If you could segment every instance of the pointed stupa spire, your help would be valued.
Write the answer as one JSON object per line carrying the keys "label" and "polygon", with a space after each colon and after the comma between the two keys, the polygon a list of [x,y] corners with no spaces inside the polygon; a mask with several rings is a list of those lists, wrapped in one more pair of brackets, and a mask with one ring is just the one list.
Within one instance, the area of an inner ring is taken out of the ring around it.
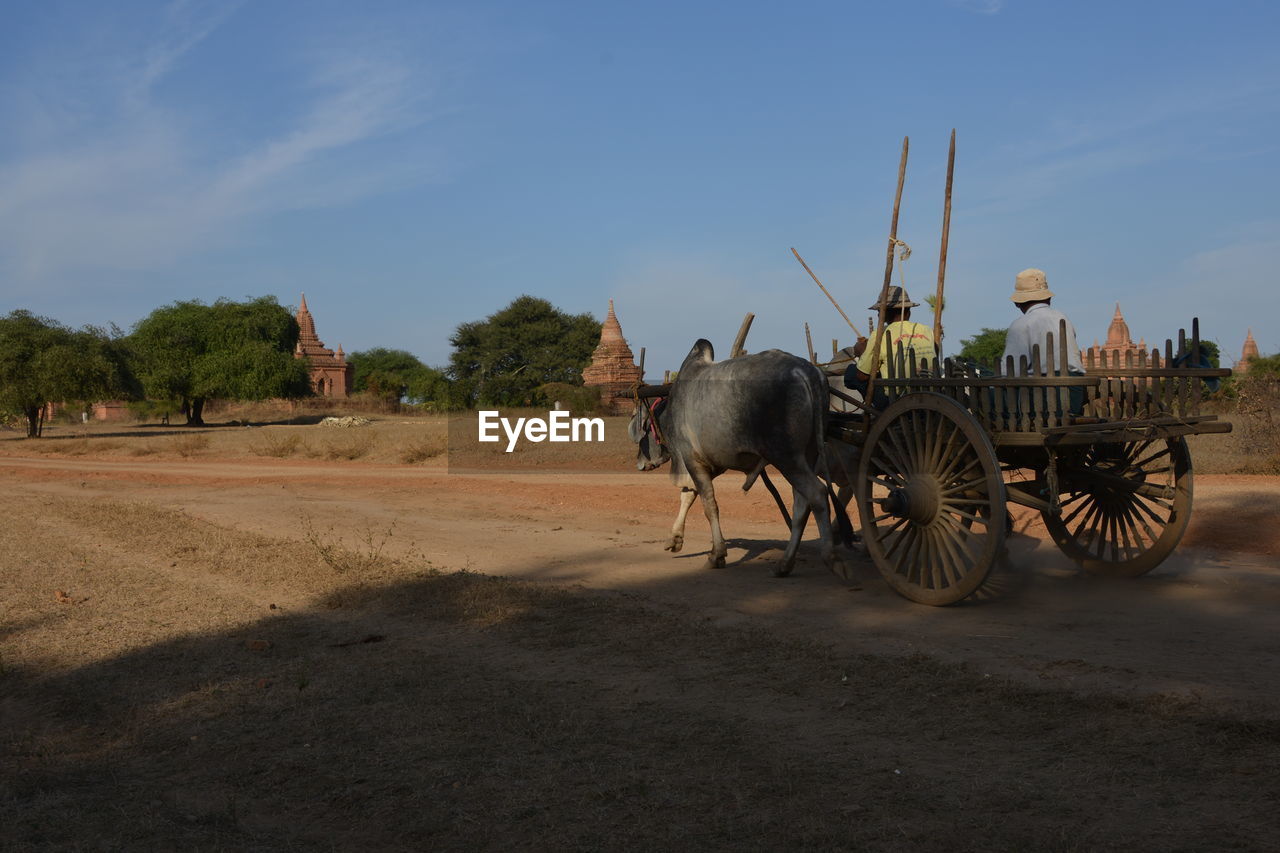
{"label": "pointed stupa spire", "polygon": [[583,385],[600,387],[602,402],[616,413],[624,413],[631,405],[631,392],[634,385],[642,380],[639,367],[634,363],[634,356],[624,337],[614,307],[613,300],[609,299],[609,311],[602,326],[600,341],[592,354],[591,363],[582,371]]}
{"label": "pointed stupa spire", "polygon": [[1259,350],[1250,328],[1247,330],[1247,334],[1242,351],[1241,361],[1246,361],[1252,359],[1258,358],[1260,354]]}
{"label": "pointed stupa spire", "polygon": [[1134,346],[1131,338],[1129,329],[1121,311],[1119,303],[1117,301],[1114,315],[1108,330],[1107,339],[1107,346],[1114,348],[1130,348]]}

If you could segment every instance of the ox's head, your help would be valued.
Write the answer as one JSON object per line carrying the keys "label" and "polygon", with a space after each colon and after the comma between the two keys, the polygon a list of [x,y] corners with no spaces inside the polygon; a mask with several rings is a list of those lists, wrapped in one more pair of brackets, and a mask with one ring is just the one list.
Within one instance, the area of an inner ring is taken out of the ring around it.
{"label": "ox's head", "polygon": [[637,464],[638,470],[649,471],[659,467],[670,459],[670,454],[661,431],[659,423],[660,416],[667,403],[666,399],[639,399],[637,408],[629,424],[629,435],[638,445]]}

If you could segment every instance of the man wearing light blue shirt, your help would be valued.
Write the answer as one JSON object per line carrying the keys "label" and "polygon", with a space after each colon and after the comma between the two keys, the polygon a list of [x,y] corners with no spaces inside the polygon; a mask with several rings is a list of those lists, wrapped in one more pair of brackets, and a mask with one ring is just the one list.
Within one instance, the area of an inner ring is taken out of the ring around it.
{"label": "man wearing light blue shirt", "polygon": [[[1013,358],[1015,376],[1020,370],[1021,359],[1025,358],[1028,364],[1032,363],[1033,347],[1039,345],[1041,374],[1047,373],[1049,354],[1052,350],[1056,376],[1064,373],[1060,362],[1062,327],[1066,332],[1066,374],[1081,376],[1085,375],[1073,325],[1063,313],[1049,306],[1054,294],[1048,289],[1046,276],[1042,270],[1032,268],[1024,270],[1017,275],[1012,300],[1023,313],[1008,328],[1003,362],[1006,366],[1009,356]],[[1081,415],[1085,396],[1083,387],[1070,387],[1067,403],[1071,415]],[[1006,408],[1017,410],[1019,405],[1013,397],[1006,395]]]}
{"label": "man wearing light blue shirt", "polygon": [[[1012,300],[1023,313],[1008,329],[1004,354],[1004,362],[1012,355],[1016,371],[1023,356],[1031,363],[1033,346],[1038,344],[1040,348],[1040,361],[1042,372],[1046,369],[1051,349],[1057,370],[1060,374],[1062,366],[1058,363],[1060,350],[1061,324],[1065,321],[1067,361],[1067,372],[1073,375],[1085,375],[1073,325],[1065,315],[1049,306],[1054,294],[1048,289],[1045,273],[1035,268],[1024,270],[1017,275]],[[1052,346],[1048,345],[1052,334]]]}

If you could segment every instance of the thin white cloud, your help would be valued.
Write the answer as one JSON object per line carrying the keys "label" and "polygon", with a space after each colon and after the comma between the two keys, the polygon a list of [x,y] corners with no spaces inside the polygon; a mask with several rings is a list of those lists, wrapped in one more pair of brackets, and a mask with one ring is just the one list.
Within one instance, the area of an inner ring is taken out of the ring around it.
{"label": "thin white cloud", "polygon": [[[4,102],[5,126],[20,126],[31,117],[43,119],[41,136],[0,160],[0,275],[38,288],[71,270],[96,267],[119,270],[149,270],[233,240],[260,217],[281,211],[342,202],[386,189],[407,175],[419,180],[430,171],[416,164],[402,168],[385,159],[353,169],[336,168],[350,151],[426,121],[431,85],[422,69],[386,45],[355,36],[306,58],[312,65],[303,80],[263,80],[283,107],[269,132],[258,125],[240,136],[241,151],[231,157],[201,136],[199,128],[217,124],[220,117],[198,102],[163,100],[156,85],[181,67],[230,15],[225,6],[211,7],[182,0],[167,7],[159,30],[144,46],[116,43],[81,61],[104,71],[101,75],[79,74],[61,80],[38,102]],[[58,103],[55,119],[45,106]]]}
{"label": "thin white cloud", "polygon": [[1157,163],[1190,158],[1202,160],[1245,155],[1236,149],[1229,156],[1214,146],[1222,144],[1217,134],[1230,126],[1232,117],[1257,115],[1259,104],[1276,104],[1280,88],[1271,77],[1260,77],[1250,83],[1227,86],[1217,81],[1202,81],[1190,86],[1174,83],[1161,92],[1133,93],[1119,100],[1083,104],[1062,111],[1038,129],[1013,140],[976,165],[979,173],[974,185],[982,190],[972,209],[988,214],[1013,211],[1083,181]]}
{"label": "thin white cloud", "polygon": [[156,83],[165,77],[185,54],[199,44],[236,12],[243,2],[200,3],[195,0],[175,0],[162,11],[163,25],[160,34],[144,48],[140,67],[135,73],[133,97],[143,98]]}

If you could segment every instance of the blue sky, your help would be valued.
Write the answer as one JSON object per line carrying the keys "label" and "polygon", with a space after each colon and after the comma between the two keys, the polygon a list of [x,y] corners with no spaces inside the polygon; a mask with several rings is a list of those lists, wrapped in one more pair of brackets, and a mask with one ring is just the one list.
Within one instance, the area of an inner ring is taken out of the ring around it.
{"label": "blue sky", "polygon": [[1007,298],[1019,269],[1041,266],[1085,344],[1104,334],[1118,299],[1135,336],[1163,339],[1198,314],[1205,334],[1235,357],[1250,326],[1264,353],[1279,351],[1280,185],[1280,5],[1260,2],[1030,2],[1026,0],[904,0],[900,2],[286,2],[8,2],[0,67],[0,309],[26,308],[73,325],[115,323],[126,329],[155,307],[180,299],[272,295],[293,306],[303,290],[328,346],[405,348],[436,365],[447,361],[449,332],[527,292],[602,318],[612,296],[632,347],[648,346],[651,368],[676,367],[697,336],[726,349],[745,311],[758,314],[747,348],[803,351],[805,320],[819,343],[852,336],[788,250],[796,247],[861,326],[880,285],[900,142],[909,135],[911,150],[899,235],[913,247],[905,282],[918,301],[935,286],[948,131],[958,134],[945,322],[949,349],[983,326],[1005,327],[1016,315]]}

